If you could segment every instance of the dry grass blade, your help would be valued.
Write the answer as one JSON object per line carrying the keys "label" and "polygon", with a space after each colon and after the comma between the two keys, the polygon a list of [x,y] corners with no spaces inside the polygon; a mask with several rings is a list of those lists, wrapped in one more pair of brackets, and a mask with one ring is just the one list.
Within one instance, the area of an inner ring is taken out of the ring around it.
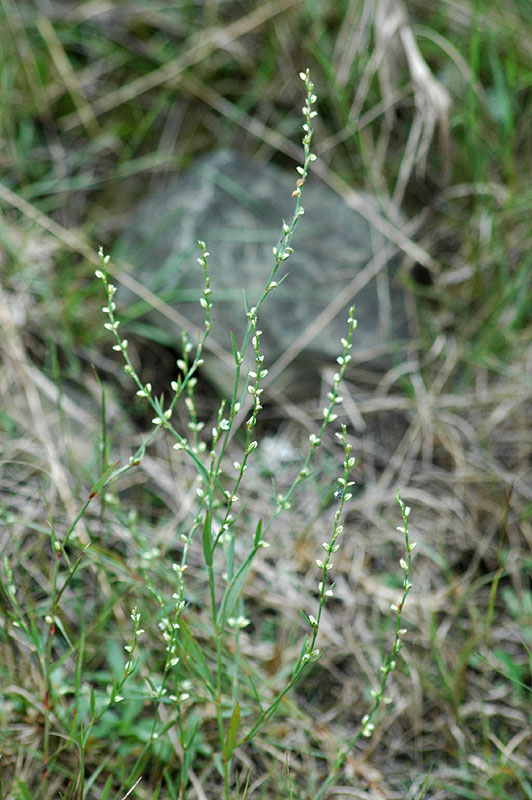
{"label": "dry grass blade", "polygon": [[[0,285],[0,323],[3,334],[0,342],[0,346],[4,356],[3,361],[13,385],[19,387],[18,401],[15,406],[19,411],[19,422],[28,434],[36,436],[46,454],[51,478],[52,491],[56,492],[71,518],[75,518],[77,511],[77,503],[73,496],[67,473],[63,465],[63,454],[59,451],[57,439],[53,436],[36,385],[32,378],[32,372],[26,351],[10,312],[11,305],[4,291]],[[23,397],[23,409],[19,408]]]}
{"label": "dry grass blade", "polygon": [[[222,28],[215,27],[209,30],[200,32],[191,42],[185,53],[154,71],[142,76],[94,101],[92,105],[92,111],[97,117],[161,85],[170,86],[178,82],[185,70],[203,60],[216,49],[225,47],[231,42],[259,27],[267,20],[301,1],[302,0],[269,0],[245,16]],[[77,115],[67,115],[60,120],[61,129],[67,131],[76,127],[79,123]]]}
{"label": "dry grass blade", "polygon": [[[0,183],[0,198],[13,207],[19,210],[50,234],[69,247],[72,251],[80,254],[95,266],[100,266],[100,261],[95,250],[91,249],[81,235],[60,225],[50,217],[44,214],[31,204],[4,185]],[[200,329],[188,320],[174,308],[163,301],[133,277],[127,270],[132,271],[132,267],[124,262],[120,262],[116,267],[121,270],[113,275],[116,280],[176,325],[178,329],[186,330],[193,336],[197,337]],[[207,340],[206,347],[223,362],[232,367],[234,361],[231,355],[215,341]]]}
{"label": "dry grass blade", "polygon": [[[367,202],[367,197],[358,192],[351,187],[321,161],[317,161],[313,166],[313,172],[344,199],[347,205],[356,211],[381,233],[414,261],[418,262],[437,274],[441,271],[441,267],[431,255],[404,232],[409,226],[399,227],[388,220]],[[218,111],[228,118],[236,120],[238,124],[258,138],[297,161],[300,157],[299,149],[284,137],[261,122],[239,110],[229,101],[199,80],[191,76],[186,76],[183,80],[184,85]]]}
{"label": "dry grass blade", "polygon": [[55,65],[76,107],[81,123],[85,128],[89,137],[95,137],[102,132],[90,105],[84,93],[83,88],[65,53],[64,49],[49,19],[43,17],[38,20],[38,28],[41,35],[46,42]]}

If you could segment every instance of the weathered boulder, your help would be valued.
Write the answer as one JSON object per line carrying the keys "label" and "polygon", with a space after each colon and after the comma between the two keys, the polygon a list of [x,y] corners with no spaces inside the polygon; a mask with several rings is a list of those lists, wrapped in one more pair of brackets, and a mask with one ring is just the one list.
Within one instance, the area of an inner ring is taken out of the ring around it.
{"label": "weathered boulder", "polygon": [[[133,212],[131,222],[114,255],[125,259],[136,268],[135,278],[197,325],[203,326],[204,313],[198,302],[203,288],[203,271],[196,260],[200,253],[197,241],[203,238],[211,255],[209,262],[211,280],[214,324],[210,335],[231,354],[231,330],[239,346],[246,326],[243,292],[250,306],[255,304],[267,281],[274,263],[272,248],[278,242],[282,221],[291,219],[295,205],[292,195],[298,175],[270,164],[264,165],[227,150],[204,156],[194,166],[145,198]],[[303,356],[294,360],[285,370],[280,385],[294,387],[296,396],[301,375],[307,376],[317,364],[332,363],[341,350],[340,339],[346,334],[347,309],[354,301],[358,323],[352,354],[357,358],[381,356],[407,335],[404,294],[395,277],[395,268],[382,257],[385,239],[322,182],[309,177],[303,193],[304,216],[299,220],[293,242],[294,254],[280,266],[276,281],[288,272],[287,280],[268,296],[261,310],[262,350],[269,366],[299,341]],[[207,374],[228,392],[232,382],[215,359],[206,359]],[[357,275],[371,263],[377,264],[373,276],[354,297]],[[326,325],[322,312],[331,307],[332,320]],[[172,324],[158,315],[158,324],[167,327]],[[180,342],[179,331],[175,331],[175,343]],[[340,305],[335,314],[330,304]]]}

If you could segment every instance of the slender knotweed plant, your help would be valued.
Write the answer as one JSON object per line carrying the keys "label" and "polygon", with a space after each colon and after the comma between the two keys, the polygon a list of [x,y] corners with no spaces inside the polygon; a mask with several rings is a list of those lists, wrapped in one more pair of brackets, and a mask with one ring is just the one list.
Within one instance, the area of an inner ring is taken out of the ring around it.
{"label": "slender knotweed plant", "polygon": [[[101,266],[96,275],[103,281],[107,297],[105,327],[115,335],[115,348],[125,359],[124,369],[137,386],[137,394],[148,402],[154,413],[152,430],[125,466],[107,464],[65,536],[60,538],[50,520],[52,550],[55,555],[49,613],[45,614],[46,636],[25,620],[9,564],[5,567],[12,622],[39,655],[46,692],[41,797],[47,797],[47,780],[61,749],[49,750],[53,707],[60,712],[51,675],[53,664],[53,642],[57,625],[77,658],[74,691],[75,708],[65,741],[74,742],[79,753],[79,773],[73,796],[86,797],[90,787],[85,778],[85,753],[92,731],[108,712],[125,699],[146,699],[139,694],[141,615],[136,605],[131,612],[133,631],[121,677],[113,679],[104,698],[83,687],[84,633],[76,649],[69,641],[58,613],[59,603],[79,568],[88,546],[72,561],[69,553],[77,541],[76,530],[91,500],[120,475],[139,464],[149,443],[162,429],[174,439],[174,447],[190,458],[198,474],[197,502],[189,527],[180,534],[181,559],[172,565],[174,590],[170,599],[162,594],[144,570],[143,577],[160,611],[157,625],[164,642],[164,664],[157,678],[144,673],[154,710],[149,737],[131,771],[131,784],[140,779],[146,758],[167,733],[178,731],[172,742],[181,759],[178,797],[183,797],[192,773],[201,722],[193,707],[213,707],[218,743],[213,759],[223,781],[225,800],[230,798],[233,787],[233,757],[236,746],[249,742],[264,728],[292,687],[322,654],[317,645],[324,604],[335,588],[330,579],[334,554],[338,551],[345,508],[351,497],[349,476],[354,463],[345,425],[336,435],[345,455],[336,493],[338,500],[329,541],[323,543],[325,555],[318,560],[317,608],[304,614],[309,630],[283,689],[263,700],[240,656],[239,635],[248,625],[243,599],[245,582],[260,550],[269,546],[269,534],[278,516],[290,509],[295,492],[312,474],[315,456],[327,427],[337,419],[335,408],[341,401],[338,390],[348,364],[356,322],[350,308],[346,335],[319,431],[309,437],[308,454],[285,494],[276,494],[275,507],[268,520],[258,519],[243,556],[236,544],[243,542],[239,497],[249,460],[257,446],[255,431],[261,409],[262,381],[267,374],[261,349],[260,310],[267,297],[285,280],[277,276],[282,263],[290,257],[293,231],[304,211],[300,200],[309,168],[315,157],[310,150],[316,96],[308,71],[300,74],[306,85],[303,146],[304,158],[293,194],[297,201],[291,222],[283,224],[279,242],[273,250],[274,265],[256,306],[246,306],[247,329],[239,348],[233,339],[235,378],[231,400],[221,402],[215,424],[207,440],[202,435],[203,424],[197,417],[194,395],[197,372],[211,327],[212,298],[206,245],[201,241],[199,262],[205,277],[201,304],[205,311],[204,332],[194,346],[184,334],[178,378],[171,383],[172,397],[168,404],[154,395],[150,384],[143,383],[128,355],[128,342],[118,334],[119,322],[115,314],[115,288],[108,276],[109,257],[100,252]],[[407,555],[401,562],[404,573],[403,595],[399,604],[392,606],[397,621],[392,652],[382,665],[379,688],[355,738],[342,749],[315,799],[319,799],[338,777],[350,749],[361,736],[371,735],[377,710],[386,699],[384,693],[389,673],[394,669],[404,631],[400,623],[404,601],[411,587],[409,580],[412,545],[408,541],[407,509],[399,495]],[[186,577],[190,553],[199,539],[206,576],[213,655],[210,659],[198,642],[193,615],[188,613]],[[245,424],[245,441],[241,460],[233,462],[232,478],[222,467],[237,417],[249,392],[252,406]],[[186,433],[179,431],[173,421],[176,404],[183,397],[189,420]],[[243,357],[251,345],[255,367],[246,371]]]}
{"label": "slender knotweed plant", "polygon": [[[293,253],[290,244],[295,227],[304,212],[301,199],[310,164],[316,158],[310,149],[316,98],[308,70],[300,75],[306,86],[303,135],[304,158],[293,194],[297,201],[291,223],[283,223],[280,239],[273,249],[274,265],[262,293],[254,307],[246,306],[247,328],[240,348],[233,338],[235,369],[234,389],[230,402],[221,401],[209,448],[200,435],[204,424],[198,421],[194,400],[195,374],[202,363],[202,352],[211,328],[212,303],[206,243],[200,241],[199,264],[206,278],[200,302],[205,311],[204,333],[194,347],[184,334],[179,376],[171,384],[173,395],[168,405],[153,395],[151,384],[144,384],[129,359],[127,340],[120,337],[115,312],[115,287],[110,283],[106,269],[110,258],[100,251],[101,269],[96,273],[105,285],[108,302],[103,310],[109,318],[105,326],[116,338],[114,349],[122,353],[126,370],[138,387],[137,395],[145,398],[155,412],[153,433],[130,461],[137,465],[151,437],[162,428],[175,439],[174,448],[185,452],[192,459],[200,479],[196,514],[188,533],[181,534],[182,553],[180,562],[172,565],[177,580],[172,613],[164,616],[159,624],[166,643],[166,655],[161,685],[150,683],[153,697],[173,710],[172,720],[178,729],[182,757],[181,796],[186,788],[191,763],[187,761],[197,730],[187,728],[185,705],[191,698],[190,690],[196,683],[196,696],[214,704],[219,745],[216,763],[223,779],[225,799],[229,798],[232,785],[232,757],[236,746],[251,741],[268,722],[286,695],[310,665],[323,655],[316,646],[325,599],[334,593],[329,577],[333,554],[338,551],[345,505],[351,497],[349,474],[355,463],[344,425],[337,435],[344,451],[343,471],[338,480],[338,501],[330,541],[323,544],[325,557],[315,561],[320,573],[317,613],[304,615],[310,628],[286,685],[264,706],[258,698],[258,708],[252,713],[246,707],[246,724],[241,722],[241,671],[239,667],[239,634],[251,621],[244,615],[243,592],[245,581],[260,549],[269,547],[268,533],[280,513],[290,509],[294,493],[311,474],[313,461],[326,427],[336,420],[335,406],[342,401],[338,390],[348,363],[356,321],[350,308],[346,337],[342,341],[342,350],[319,432],[309,437],[309,449],[303,464],[286,493],[276,497],[275,509],[266,523],[259,519],[245,557],[237,563],[235,552],[239,515],[235,512],[249,459],[258,444],[253,435],[261,409],[262,381],[267,374],[260,348],[260,309],[268,296],[284,279],[277,280],[279,268]],[[194,632],[187,623],[185,581],[189,552],[195,538],[200,535],[205,569],[207,573],[211,623],[216,652],[214,670],[210,668],[194,638]],[[408,542],[407,516],[409,512],[398,495],[403,515],[408,560],[400,560],[404,571],[404,591],[400,603],[392,607],[398,618],[391,656],[383,663],[379,688],[354,740],[340,753],[329,776],[317,797],[336,779],[350,748],[359,737],[372,735],[374,714],[385,699],[384,692],[389,673],[393,670],[400,647],[402,606],[410,589],[409,576],[412,546]],[[240,389],[244,355],[251,343],[255,366],[244,375],[246,391],[251,395],[251,410],[245,425],[245,441],[242,459],[233,463],[236,474],[226,489],[227,476],[223,474],[222,463],[236,419],[245,399]],[[188,436],[177,430],[172,421],[175,405],[182,395],[189,415]],[[232,640],[233,665],[229,671],[226,666],[229,636]],[[221,588],[218,573],[223,563],[225,583]],[[154,593],[162,609],[167,609],[166,599]],[[151,737],[158,736],[156,715]],[[168,696],[170,684],[179,689]]]}

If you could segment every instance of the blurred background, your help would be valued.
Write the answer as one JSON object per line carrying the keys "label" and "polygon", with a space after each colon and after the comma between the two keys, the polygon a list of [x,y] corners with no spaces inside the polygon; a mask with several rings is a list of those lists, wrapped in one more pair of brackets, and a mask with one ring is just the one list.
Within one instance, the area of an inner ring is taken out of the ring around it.
{"label": "blurred background", "polygon": [[[240,756],[256,770],[249,797],[289,797],[283,764],[288,750],[292,777],[301,797],[312,797],[334,759],[338,741],[348,741],[366,708],[392,634],[389,607],[399,588],[396,486],[413,510],[416,550],[403,661],[391,680],[392,705],[370,741],[354,750],[333,798],[532,798],[531,668],[532,618],[532,277],[532,6],[528,0],[442,0],[432,3],[385,0],[264,0],[28,2],[0,0],[0,275],[1,281],[0,542],[21,583],[28,614],[43,618],[49,567],[41,558],[50,516],[65,525],[101,471],[101,383],[105,384],[109,459],[126,461],[150,417],[130,386],[103,328],[101,285],[93,278],[99,244],[111,253],[126,232],[138,203],[216,149],[230,148],[265,168],[271,164],[290,172],[301,159],[302,69],[310,68],[318,97],[315,125],[313,181],[328,187],[351,208],[369,205],[393,246],[398,271],[397,290],[405,293],[410,335],[405,346],[379,374],[355,364],[345,384],[345,415],[357,458],[356,486],[337,579],[337,598],[325,621],[325,656],[259,747]],[[109,585],[90,607],[95,623],[88,661],[93,679],[114,660],[112,624],[120,631],[123,595],[136,587],[134,563],[147,538],[161,556],[172,553],[173,522],[194,480],[161,443],[153,446],[139,470],[107,499],[116,516],[94,562],[107,571]],[[276,535],[271,557],[248,591],[254,634],[263,649],[248,645],[259,675],[283,674],[301,604],[315,592],[313,566],[324,513],[329,513],[338,456],[329,444],[324,465]],[[3,630],[0,717],[3,797],[30,797],[40,768],[41,682],[34,654]],[[282,487],[317,420],[330,373],[324,365],[313,395],[294,409],[289,399],[271,397],[263,425],[264,446],[250,481],[250,509],[269,497],[272,473]],[[118,794],[143,737],[142,724],[119,718],[95,732],[88,765],[95,771],[109,742],[123,738],[103,770]],[[173,347],[153,323],[128,331],[135,364],[160,392],[173,379],[180,338]],[[177,766],[163,749],[146,764],[136,797],[173,797],[168,786]],[[127,260],[109,264],[119,289],[150,305]],[[208,421],[219,401],[211,380],[200,378],[199,414]],[[75,759],[66,753],[55,789],[70,798]],[[66,621],[75,632],[94,588],[90,579]],[[215,783],[205,744],[202,780],[208,797]],[[104,774],[93,781],[93,797],[103,797]],[[102,510],[86,523],[97,537]],[[207,243],[211,218],[202,219]],[[295,590],[294,575],[307,589]]]}

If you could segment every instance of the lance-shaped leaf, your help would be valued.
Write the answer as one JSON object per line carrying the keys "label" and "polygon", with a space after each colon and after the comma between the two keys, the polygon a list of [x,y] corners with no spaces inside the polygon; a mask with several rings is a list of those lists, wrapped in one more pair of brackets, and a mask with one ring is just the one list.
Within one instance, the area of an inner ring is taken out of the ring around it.
{"label": "lance-shaped leaf", "polygon": [[221,630],[225,627],[227,620],[232,614],[237,601],[241,594],[243,586],[252,563],[258,549],[261,538],[261,522],[259,519],[254,539],[254,546],[246,559],[237,571],[225,590],[219,613],[218,620]]}
{"label": "lance-shaped leaf", "polygon": [[213,563],[212,541],[211,534],[210,514],[207,512],[204,523],[202,536],[204,560],[207,567],[211,567]]}
{"label": "lance-shaped leaf", "polygon": [[240,706],[238,701],[237,701],[234,708],[228,725],[225,742],[223,756],[225,762],[229,761],[233,753],[235,746],[238,730],[240,719]]}

